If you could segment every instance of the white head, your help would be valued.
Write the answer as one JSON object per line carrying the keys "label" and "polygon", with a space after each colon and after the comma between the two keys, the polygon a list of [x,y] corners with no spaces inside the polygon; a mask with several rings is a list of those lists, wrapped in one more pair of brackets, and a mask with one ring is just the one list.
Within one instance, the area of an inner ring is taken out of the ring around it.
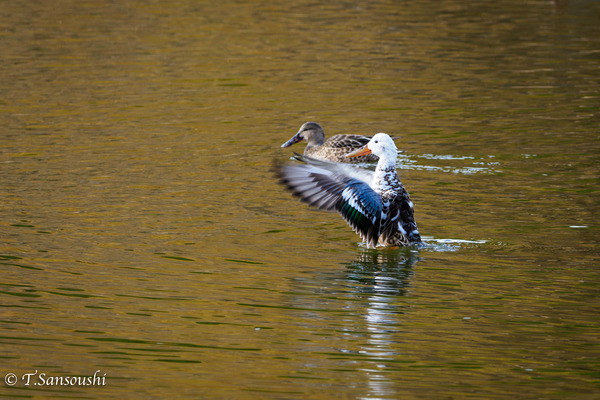
{"label": "white head", "polygon": [[351,153],[346,155],[346,157],[356,157],[372,153],[381,158],[387,159],[395,162],[397,155],[397,148],[392,138],[387,133],[378,133],[371,138],[371,140],[365,146]]}
{"label": "white head", "polygon": [[388,134],[384,133],[378,133],[374,135],[367,145],[367,146],[371,151],[374,154],[380,157],[386,155],[390,155],[395,158],[397,154],[397,148],[394,141]]}

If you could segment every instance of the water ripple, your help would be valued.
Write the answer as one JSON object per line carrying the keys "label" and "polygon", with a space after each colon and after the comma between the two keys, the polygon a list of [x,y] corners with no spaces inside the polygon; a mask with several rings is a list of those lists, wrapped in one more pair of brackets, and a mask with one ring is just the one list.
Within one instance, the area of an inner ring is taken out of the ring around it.
{"label": "water ripple", "polygon": [[483,244],[489,242],[486,240],[475,240],[453,239],[438,239],[427,236],[422,237],[423,243],[422,249],[435,251],[438,252],[452,252],[457,251],[464,247],[472,245]]}

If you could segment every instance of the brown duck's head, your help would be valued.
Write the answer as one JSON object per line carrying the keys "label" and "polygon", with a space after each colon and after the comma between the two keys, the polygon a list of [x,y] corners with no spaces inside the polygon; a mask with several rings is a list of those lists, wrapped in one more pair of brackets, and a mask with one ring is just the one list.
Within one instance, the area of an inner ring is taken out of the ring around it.
{"label": "brown duck's head", "polygon": [[307,141],[310,146],[314,146],[323,145],[325,136],[322,127],[318,123],[314,122],[307,122],[302,125],[297,133],[280,147],[286,148],[303,140]]}

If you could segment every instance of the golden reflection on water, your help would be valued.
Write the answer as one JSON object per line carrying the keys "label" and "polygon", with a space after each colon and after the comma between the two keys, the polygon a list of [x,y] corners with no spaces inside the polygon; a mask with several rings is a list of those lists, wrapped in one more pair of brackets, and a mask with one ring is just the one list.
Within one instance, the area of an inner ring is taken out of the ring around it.
{"label": "golden reflection on water", "polygon": [[[585,398],[595,393],[598,360],[592,352],[597,341],[598,229],[598,47],[597,3],[583,0],[557,3],[372,2],[350,6],[345,3],[169,2],[11,2],[0,6],[2,62],[0,66],[0,179],[4,201],[0,213],[0,289],[4,376],[38,371],[57,376],[108,374],[106,387],[0,386],[3,396],[118,398],[160,397],[269,398],[507,398],[552,398],[566,393]],[[366,251],[339,216],[309,209],[278,186],[271,171],[272,159],[287,159],[292,153],[278,146],[306,120],[320,121],[328,134],[385,132],[402,137],[399,172],[414,202],[420,230],[428,239],[425,249]]]}

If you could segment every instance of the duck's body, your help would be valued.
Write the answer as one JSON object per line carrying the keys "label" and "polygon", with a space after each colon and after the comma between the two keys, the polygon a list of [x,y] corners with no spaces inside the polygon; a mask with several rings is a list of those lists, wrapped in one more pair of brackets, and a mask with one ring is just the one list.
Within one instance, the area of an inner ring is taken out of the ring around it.
{"label": "duck's body", "polygon": [[404,246],[422,242],[414,217],[413,203],[398,177],[395,165],[397,150],[393,141],[387,134],[378,133],[365,146],[347,155],[349,157],[361,156],[372,152],[380,157],[375,172],[349,166],[320,161],[305,157],[306,164],[284,165],[280,170],[281,182],[304,201],[323,210],[336,210],[370,247],[374,248],[377,244],[385,246]]}
{"label": "duck's body", "polygon": [[302,125],[297,133],[280,147],[288,147],[303,140],[307,140],[307,145],[304,151],[304,155],[318,160],[349,163],[347,162],[374,162],[378,160],[377,156],[371,154],[354,158],[345,158],[346,154],[356,150],[367,144],[372,136],[341,134],[330,137],[326,142],[324,132],[321,126],[315,122],[307,122]]}

